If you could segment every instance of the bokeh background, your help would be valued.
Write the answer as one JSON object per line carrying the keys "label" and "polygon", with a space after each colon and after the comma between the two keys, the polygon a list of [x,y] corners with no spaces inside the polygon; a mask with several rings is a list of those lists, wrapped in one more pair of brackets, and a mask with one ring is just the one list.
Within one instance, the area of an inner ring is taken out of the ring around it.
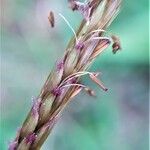
{"label": "bokeh background", "polygon": [[[97,94],[96,98],[89,97],[84,91],[74,99],[68,106],[63,113],[61,118],[55,127],[51,135],[47,140],[42,149],[45,150],[148,150],[148,113],[149,109],[148,96],[149,89],[148,82],[148,55],[149,57],[148,48],[148,0],[143,0],[139,1],[133,0],[124,0],[120,14],[113,23],[109,29],[110,32],[115,33],[120,37],[122,44],[122,51],[113,56],[111,49],[107,49],[102,55],[97,58],[90,70],[103,72],[101,78],[110,91],[103,92],[87,78],[83,81],[95,90]],[[24,120],[32,104],[31,98],[37,96],[46,78],[57,59],[60,58],[68,42],[72,35],[72,33],[61,18],[56,14],[60,12],[66,17],[76,30],[82,18],[78,13],[73,13],[68,7],[67,0],[56,1],[46,0],[3,0],[2,3],[2,21],[1,36],[2,38],[1,53],[1,131],[0,142],[1,150],[6,150],[8,144],[15,136],[17,128],[19,128]],[[56,15],[56,27],[53,29],[50,28],[47,18],[49,10],[53,10]]]}

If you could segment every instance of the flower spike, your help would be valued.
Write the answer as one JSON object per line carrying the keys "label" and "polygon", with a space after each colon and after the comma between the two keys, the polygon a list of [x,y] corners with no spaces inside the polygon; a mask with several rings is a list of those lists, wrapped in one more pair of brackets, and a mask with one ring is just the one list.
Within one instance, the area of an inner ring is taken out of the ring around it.
{"label": "flower spike", "polygon": [[[8,150],[34,150],[41,149],[41,147],[50,133],[57,119],[63,110],[71,100],[75,96],[82,90],[86,92],[91,96],[95,96],[95,92],[88,86],[83,84],[80,80],[81,77],[86,75],[103,90],[107,92],[107,89],[102,82],[98,78],[99,72],[89,72],[87,71],[92,63],[100,53],[104,51],[112,42],[113,53],[115,53],[121,48],[119,39],[107,32],[107,28],[110,24],[118,12],[120,5],[121,0],[86,0],[83,2],[79,2],[79,0],[70,0],[70,6],[73,11],[78,11],[82,15],[83,19],[76,33],[74,29],[66,18],[61,14],[58,15],[62,18],[73,33],[73,37],[70,41],[63,56],[55,65],[53,69],[48,76],[39,94],[34,102],[32,107],[19,132],[18,135],[10,145]],[[50,11],[48,15],[48,19],[51,27],[55,27],[55,18],[54,13]]]}

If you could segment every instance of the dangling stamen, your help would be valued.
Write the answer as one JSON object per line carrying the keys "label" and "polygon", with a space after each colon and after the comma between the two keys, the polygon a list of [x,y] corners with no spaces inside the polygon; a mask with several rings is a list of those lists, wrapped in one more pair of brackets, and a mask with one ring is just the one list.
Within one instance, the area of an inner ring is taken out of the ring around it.
{"label": "dangling stamen", "polygon": [[111,36],[111,37],[113,41],[113,45],[112,46],[113,50],[111,51],[115,54],[118,50],[121,50],[121,45],[120,41],[118,37],[114,35]]}
{"label": "dangling stamen", "polygon": [[54,14],[51,10],[49,13],[48,19],[51,26],[53,28],[55,24]]}
{"label": "dangling stamen", "polygon": [[[66,87],[74,85],[76,85],[80,86],[80,84],[69,84],[65,85],[66,83],[74,78],[80,77],[84,75],[89,74],[89,75],[92,80],[93,81],[97,84],[105,91],[109,90],[103,85],[103,83],[96,77],[100,74],[98,73],[94,73],[86,71],[84,72],[78,72],[71,75],[64,79],[60,85],[58,86],[61,87]],[[86,87],[84,86],[83,86],[84,88]],[[81,85],[82,87],[82,84]]]}
{"label": "dangling stamen", "polygon": [[98,87],[100,87],[105,91],[109,90],[103,85],[103,84],[94,74],[90,74],[90,77],[92,80],[93,81],[98,85],[100,86]]}
{"label": "dangling stamen", "polygon": [[77,37],[76,34],[73,28],[66,18],[60,13],[59,12],[60,17],[65,21],[68,26],[72,31],[75,37],[76,41],[77,44],[78,39],[77,41]]}

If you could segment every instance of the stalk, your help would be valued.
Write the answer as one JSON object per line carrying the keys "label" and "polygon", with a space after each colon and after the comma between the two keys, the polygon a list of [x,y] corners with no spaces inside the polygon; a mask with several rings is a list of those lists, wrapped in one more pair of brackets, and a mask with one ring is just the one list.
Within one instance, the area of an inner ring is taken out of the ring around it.
{"label": "stalk", "polygon": [[[88,75],[92,81],[98,85],[102,90],[107,91],[107,89],[102,82],[98,78],[99,73],[95,72],[88,72],[87,70],[91,64],[106,48],[112,44],[113,52],[119,51],[120,47],[120,41],[116,36],[108,34],[106,30],[110,24],[117,15],[120,7],[121,0],[91,0],[87,2],[83,3],[73,0],[69,1],[70,8],[74,11],[78,11],[83,16],[83,20],[77,32],[74,31],[70,24],[64,16],[61,13],[60,16],[64,20],[74,33],[74,37],[70,41],[67,47],[64,55],[61,60],[57,62],[54,68],[48,77],[42,88],[40,93],[37,97],[31,109],[20,130],[18,131],[17,136],[13,142],[9,146],[9,150],[39,150],[52,130],[60,115],[62,111],[66,106],[81,90],[85,90],[89,95],[93,96],[95,95],[94,91],[85,85],[83,85],[80,79],[81,75],[82,76]],[[50,12],[49,20],[52,28],[54,26],[54,13]]]}

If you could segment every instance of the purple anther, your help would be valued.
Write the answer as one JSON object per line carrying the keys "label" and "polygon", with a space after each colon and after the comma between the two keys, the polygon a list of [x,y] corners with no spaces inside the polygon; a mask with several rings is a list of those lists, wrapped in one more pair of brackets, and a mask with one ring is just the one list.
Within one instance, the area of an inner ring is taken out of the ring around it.
{"label": "purple anther", "polygon": [[56,65],[57,71],[61,71],[59,70],[63,69],[64,65],[64,61],[62,60],[60,61],[58,61]]}
{"label": "purple anther", "polygon": [[75,49],[79,50],[79,51],[83,49],[85,45],[83,44],[85,43],[78,41],[80,42],[77,42],[76,46],[75,44]]}
{"label": "purple anther", "polygon": [[54,88],[51,92],[54,96],[60,96],[62,92],[63,91],[59,88],[58,87]]}
{"label": "purple anther", "polygon": [[77,78],[73,78],[68,82],[72,84],[77,83]]}
{"label": "purple anther", "polygon": [[32,109],[32,114],[33,116],[37,116],[38,114],[41,103],[39,99],[37,99],[36,101],[35,99]]}
{"label": "purple anther", "polygon": [[36,134],[34,133],[29,134],[26,138],[27,139],[25,139],[27,144],[31,144],[35,141],[36,137]]}

